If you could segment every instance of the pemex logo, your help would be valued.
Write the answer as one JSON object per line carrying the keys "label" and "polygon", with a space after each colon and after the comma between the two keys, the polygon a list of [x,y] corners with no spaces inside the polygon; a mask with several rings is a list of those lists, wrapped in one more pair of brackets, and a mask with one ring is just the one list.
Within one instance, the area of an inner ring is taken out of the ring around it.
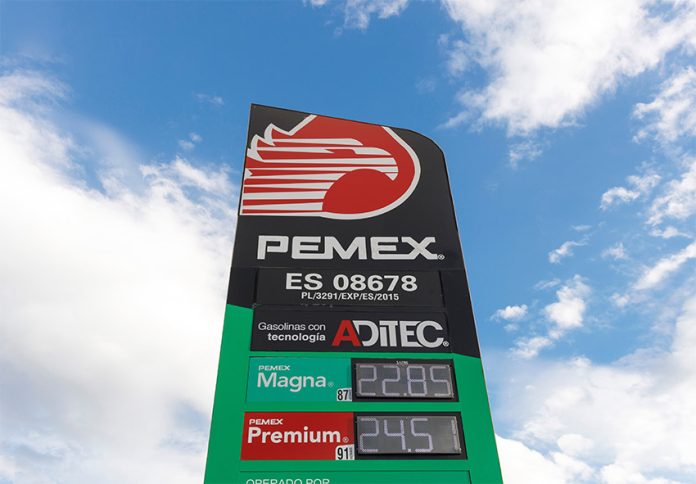
{"label": "pemex logo", "polygon": [[419,160],[413,149],[388,127],[326,117],[310,115],[288,132],[270,124],[265,130],[263,137],[255,135],[247,151],[241,203],[241,215],[310,216],[337,219],[363,219],[383,214],[397,207],[409,197],[417,185],[420,175]]}

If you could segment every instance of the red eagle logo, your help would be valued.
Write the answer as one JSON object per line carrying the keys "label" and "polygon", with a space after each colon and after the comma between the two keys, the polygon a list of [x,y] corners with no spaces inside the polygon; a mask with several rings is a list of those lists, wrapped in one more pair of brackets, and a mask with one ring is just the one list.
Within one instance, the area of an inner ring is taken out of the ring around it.
{"label": "red eagle logo", "polygon": [[288,132],[269,124],[262,137],[255,135],[247,151],[241,201],[241,215],[310,216],[338,219],[362,219],[376,216],[394,209],[406,200],[416,187],[420,174],[420,163],[413,149],[389,128],[339,119],[310,115]]}

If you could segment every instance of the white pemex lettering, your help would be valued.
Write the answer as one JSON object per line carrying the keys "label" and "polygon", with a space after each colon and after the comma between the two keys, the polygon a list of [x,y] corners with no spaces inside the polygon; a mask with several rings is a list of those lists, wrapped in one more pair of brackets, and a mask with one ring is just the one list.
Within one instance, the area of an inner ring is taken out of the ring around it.
{"label": "white pemex lettering", "polygon": [[269,254],[289,254],[292,259],[299,260],[326,260],[337,259],[348,260],[352,259],[365,260],[412,260],[422,257],[428,260],[437,260],[443,257],[430,251],[429,246],[436,242],[435,237],[426,237],[419,241],[409,236],[387,236],[373,237],[359,236],[354,238],[347,243],[343,243],[333,236],[300,236],[260,235],[258,239],[257,252],[257,260],[265,260]]}

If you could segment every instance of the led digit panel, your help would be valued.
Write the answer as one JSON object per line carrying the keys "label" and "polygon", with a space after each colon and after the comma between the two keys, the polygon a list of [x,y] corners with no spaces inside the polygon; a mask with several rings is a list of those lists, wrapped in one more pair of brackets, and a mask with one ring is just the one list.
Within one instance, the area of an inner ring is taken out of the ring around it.
{"label": "led digit panel", "polygon": [[387,456],[433,457],[438,456],[457,458],[466,458],[459,419],[455,414],[359,414],[356,418],[356,431],[355,438],[357,446],[357,455],[363,458],[373,456],[380,458]]}
{"label": "led digit panel", "polygon": [[355,400],[388,400],[392,399],[409,400],[456,400],[454,374],[451,360],[407,360],[371,359],[353,359],[353,392]]}

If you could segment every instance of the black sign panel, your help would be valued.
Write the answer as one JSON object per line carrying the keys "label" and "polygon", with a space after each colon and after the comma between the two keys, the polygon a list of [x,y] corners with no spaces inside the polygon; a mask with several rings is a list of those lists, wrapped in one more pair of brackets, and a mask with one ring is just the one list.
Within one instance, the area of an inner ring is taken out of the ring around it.
{"label": "black sign panel", "polygon": [[431,140],[413,131],[286,110],[254,105],[251,112],[245,167],[233,261],[233,267],[293,267],[421,269],[437,270],[464,268],[443,153]]}
{"label": "black sign panel", "polygon": [[[361,318],[370,321],[411,321],[419,318],[403,311],[441,311],[438,319],[448,333],[437,348],[424,346],[414,351],[451,351],[478,357],[479,352],[458,233],[443,153],[433,141],[413,131],[263,106],[252,105],[228,298],[229,304],[256,309],[253,349],[266,350],[334,351],[333,338],[343,318],[340,314],[349,307],[377,311]],[[318,317],[325,326],[320,340],[308,330],[262,330],[258,325],[271,313],[273,323],[309,318],[313,324]],[[342,340],[341,348],[350,351],[377,351],[379,346],[354,345]],[[333,311],[312,313],[302,310],[319,307]],[[400,343],[385,349],[412,351]],[[286,306],[281,316],[271,311],[274,306]],[[367,324],[354,329],[368,334]],[[391,335],[392,328],[379,328],[384,331]],[[393,307],[393,315],[383,312]]]}
{"label": "black sign panel", "polygon": [[256,301],[260,304],[295,305],[383,306],[397,306],[401,307],[414,306],[442,306],[442,291],[438,272],[412,271],[408,272],[402,271],[340,270],[259,269]]}
{"label": "black sign panel", "polygon": [[364,352],[389,351],[428,352],[450,352],[449,336],[445,315],[437,312],[366,312],[337,310],[329,311],[292,311],[281,309],[260,309],[255,310],[252,334],[251,349],[257,351],[360,351]]}

